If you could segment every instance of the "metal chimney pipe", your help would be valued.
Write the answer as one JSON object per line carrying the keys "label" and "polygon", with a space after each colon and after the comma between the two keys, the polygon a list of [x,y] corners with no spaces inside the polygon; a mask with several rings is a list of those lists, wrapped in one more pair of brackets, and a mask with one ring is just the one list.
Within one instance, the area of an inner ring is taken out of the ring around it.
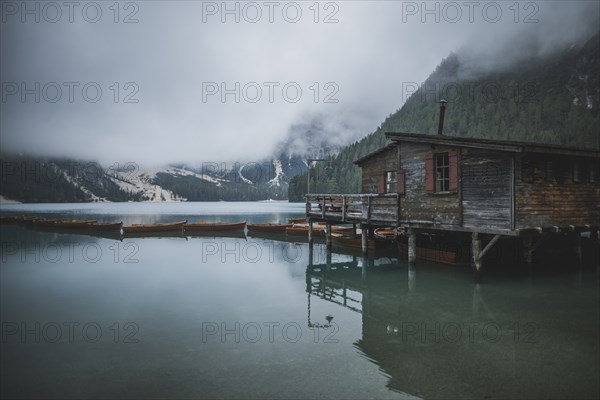
{"label": "metal chimney pipe", "polygon": [[444,122],[445,108],[447,101],[441,98],[440,103],[440,111],[439,118],[438,135],[443,135],[443,128]]}

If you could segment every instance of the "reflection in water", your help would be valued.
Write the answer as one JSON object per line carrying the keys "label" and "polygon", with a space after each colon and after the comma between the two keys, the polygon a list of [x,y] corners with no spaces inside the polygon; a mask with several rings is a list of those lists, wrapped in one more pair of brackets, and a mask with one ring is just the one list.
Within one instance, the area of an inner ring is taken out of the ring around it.
{"label": "reflection in water", "polygon": [[[23,340],[19,334],[7,334],[8,341],[1,343],[0,372],[2,380],[0,397],[64,397],[247,398],[407,398],[408,394],[428,398],[597,398],[599,387],[599,270],[541,270],[534,275],[488,269],[484,284],[473,284],[470,270],[420,262],[412,269],[396,258],[363,259],[360,255],[327,253],[323,244],[308,245],[297,238],[282,241],[281,237],[225,237],[153,238],[114,240],[64,233],[29,230],[19,226],[1,227],[0,318],[13,329],[34,324],[97,323],[105,335],[95,344],[79,334],[72,344],[65,332],[58,342]],[[286,220],[301,207],[289,206],[294,210],[241,214],[243,206],[224,204],[223,214],[239,207],[231,216],[193,214],[194,205],[167,205],[171,213],[141,216],[154,222],[187,218],[249,221]],[[207,343],[202,335],[205,322],[214,327],[263,327],[259,341],[244,340],[244,331],[224,336],[215,333]],[[132,322],[139,328],[136,344],[124,344],[125,324]],[[111,215],[96,208],[92,210],[107,220],[136,220],[140,215]],[[297,342],[282,334],[283,325],[302,329],[302,335]],[[265,323],[276,328],[273,341]],[[116,326],[120,335],[116,343],[113,336]]]}
{"label": "reflection in water", "polygon": [[[489,279],[494,283],[474,284],[461,273],[421,262],[415,269],[395,263],[380,264],[372,260],[359,267],[354,260],[344,263],[309,266],[306,273],[309,311],[311,294],[362,315],[362,337],[354,344],[359,353],[378,366],[389,379],[388,387],[393,390],[426,398],[593,398],[598,396],[599,351],[598,278],[594,271],[586,271],[588,284],[578,279],[574,285],[566,273],[545,277],[532,284],[530,279],[521,280],[499,276]],[[418,289],[415,282],[418,274],[420,279]]]}

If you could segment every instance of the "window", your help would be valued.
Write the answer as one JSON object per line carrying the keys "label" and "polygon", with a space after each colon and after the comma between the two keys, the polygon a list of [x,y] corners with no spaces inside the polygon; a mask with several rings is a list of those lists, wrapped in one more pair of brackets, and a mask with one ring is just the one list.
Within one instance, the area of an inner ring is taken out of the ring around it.
{"label": "window", "polygon": [[396,171],[387,171],[385,175],[385,192],[388,193],[396,193],[397,191],[397,175]]}
{"label": "window", "polygon": [[458,193],[459,189],[459,176],[460,150],[456,149],[452,149],[447,152],[441,153],[428,153],[425,160],[425,188],[427,193],[443,193],[445,194]]}
{"label": "window", "polygon": [[450,166],[448,153],[435,154],[435,192],[448,192],[450,187]]}

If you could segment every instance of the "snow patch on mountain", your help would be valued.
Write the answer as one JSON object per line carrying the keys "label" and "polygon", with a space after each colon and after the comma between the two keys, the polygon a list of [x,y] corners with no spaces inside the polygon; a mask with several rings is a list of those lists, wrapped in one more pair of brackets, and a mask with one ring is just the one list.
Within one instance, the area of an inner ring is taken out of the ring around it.
{"label": "snow patch on mountain", "polygon": [[275,177],[270,180],[266,183],[271,187],[281,187],[284,182],[283,181],[285,174],[284,174],[281,160],[275,159],[274,158],[273,163],[273,164],[275,168]]}

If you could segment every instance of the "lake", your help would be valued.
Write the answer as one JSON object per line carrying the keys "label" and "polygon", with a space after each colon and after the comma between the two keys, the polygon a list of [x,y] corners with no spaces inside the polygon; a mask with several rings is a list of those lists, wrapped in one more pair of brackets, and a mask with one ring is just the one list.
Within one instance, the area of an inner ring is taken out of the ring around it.
{"label": "lake", "polygon": [[[600,271],[595,267],[534,268],[489,268],[480,284],[474,282],[470,269],[417,260],[416,269],[409,269],[405,260],[392,254],[367,260],[348,254],[327,254],[323,244],[315,243],[311,262],[307,243],[257,238],[170,237],[116,240],[33,230],[8,224],[0,227],[1,394],[3,398],[378,398],[400,399],[411,398],[598,398],[600,389]],[[278,202],[211,203],[113,203],[0,205],[0,211],[132,223],[181,220],[216,221],[281,222],[304,215],[304,205]]]}

